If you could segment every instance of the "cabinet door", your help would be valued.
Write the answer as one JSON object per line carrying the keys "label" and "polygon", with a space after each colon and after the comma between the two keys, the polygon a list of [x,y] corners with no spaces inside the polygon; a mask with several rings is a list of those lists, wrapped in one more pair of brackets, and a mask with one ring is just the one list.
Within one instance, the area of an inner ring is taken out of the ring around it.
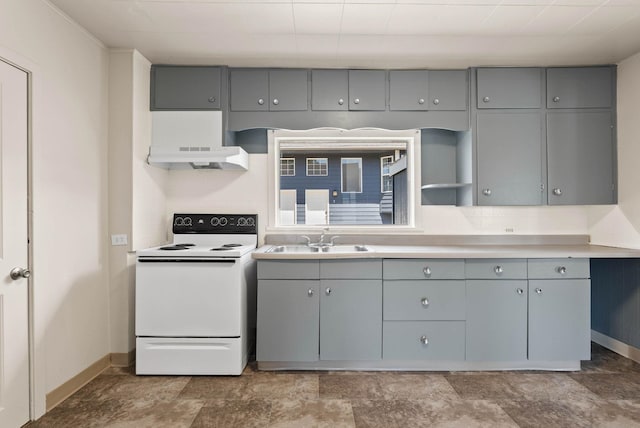
{"label": "cabinet door", "polygon": [[348,80],[349,82],[349,110],[366,110],[373,111],[386,109],[386,72],[383,70],[349,70]]}
{"label": "cabinet door", "polygon": [[315,280],[260,280],[258,284],[257,311],[257,344],[256,357],[258,361],[317,361],[319,354],[319,281]]}
{"label": "cabinet door", "polygon": [[542,89],[541,84],[541,69],[537,68],[481,68],[477,70],[477,108],[481,109],[490,108],[541,108]]}
{"label": "cabinet door", "polygon": [[321,280],[320,317],[320,360],[381,360],[382,346],[382,280]]}
{"label": "cabinet door", "polygon": [[557,361],[586,360],[590,359],[590,333],[591,329],[590,316],[590,281],[586,279],[575,279],[571,280],[529,280],[529,359],[536,361]]}
{"label": "cabinet door", "polygon": [[389,75],[390,87],[390,97],[389,106],[390,110],[428,110],[428,91],[427,70],[404,70],[402,71],[390,71]]}
{"label": "cabinet door", "polygon": [[295,69],[293,70],[269,70],[269,88],[270,104],[269,109],[272,111],[303,111],[307,110],[308,100],[308,71]]}
{"label": "cabinet door", "polygon": [[543,178],[541,117],[540,113],[519,113],[515,112],[501,113],[482,112],[477,114],[477,178],[478,188],[477,201],[478,205],[539,205],[543,203]]}
{"label": "cabinet door", "polygon": [[467,282],[467,299],[470,303],[467,307],[466,338],[466,359],[472,361],[525,361],[527,357],[527,280],[472,280]]}
{"label": "cabinet door", "polygon": [[610,112],[558,112],[547,113],[548,189],[548,205],[593,204],[615,204],[614,151],[612,136],[612,118]]}
{"label": "cabinet door", "polygon": [[166,109],[179,110],[183,109],[194,110],[220,109],[221,77],[221,67],[215,67],[157,66],[153,66],[152,71],[152,110],[159,109]]}
{"label": "cabinet door", "polygon": [[325,111],[348,110],[348,70],[312,70],[311,74],[312,96],[311,104],[312,110]]}
{"label": "cabinet door", "polygon": [[238,69],[230,71],[230,95],[231,103],[230,108],[234,111],[267,111],[269,108],[269,93],[268,89],[269,81],[269,74],[268,70],[262,69],[247,70]]}
{"label": "cabinet door", "polygon": [[547,108],[610,108],[612,104],[612,69],[608,67],[586,67],[582,68],[547,68]]}
{"label": "cabinet door", "polygon": [[450,111],[461,110],[467,110],[468,106],[468,97],[469,91],[468,70],[433,70],[428,72],[428,110],[446,110]]}

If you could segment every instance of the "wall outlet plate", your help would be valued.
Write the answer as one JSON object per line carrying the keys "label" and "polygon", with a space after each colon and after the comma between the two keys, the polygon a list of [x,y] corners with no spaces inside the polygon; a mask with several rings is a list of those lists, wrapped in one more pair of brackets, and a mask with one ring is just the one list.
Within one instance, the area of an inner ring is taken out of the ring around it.
{"label": "wall outlet plate", "polygon": [[113,234],[115,235],[111,235],[111,242],[112,246],[124,246],[128,244],[127,234]]}

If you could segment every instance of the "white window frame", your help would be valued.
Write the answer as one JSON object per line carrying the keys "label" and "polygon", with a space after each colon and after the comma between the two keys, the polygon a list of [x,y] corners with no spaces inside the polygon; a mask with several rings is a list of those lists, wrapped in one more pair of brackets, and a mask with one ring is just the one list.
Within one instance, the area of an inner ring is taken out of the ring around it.
{"label": "white window frame", "polygon": [[[340,157],[340,169],[341,183],[340,187],[342,193],[351,194],[357,194],[363,192],[363,162],[361,157]],[[353,161],[354,160],[358,161],[359,167],[359,185],[360,191],[345,191],[344,186],[343,165],[345,164],[345,160]]]}
{"label": "white window frame", "polygon": [[390,164],[394,163],[394,158],[393,154],[388,156],[384,156],[380,157],[380,176],[381,176],[380,180],[380,185],[381,193],[392,193],[392,190],[384,190],[384,177],[391,177],[390,173],[385,174],[384,171],[384,160],[386,159],[390,159],[389,165]]}
{"label": "white window frame", "polygon": [[[328,176],[328,158],[324,157],[320,158],[316,157],[307,157],[306,159],[305,157],[306,171],[306,176],[313,176],[317,177],[322,176]],[[309,162],[310,160],[315,161],[324,161],[326,165],[326,169],[324,174],[309,174]]]}
{"label": "white window frame", "polygon": [[[287,157],[283,157],[281,158],[280,159],[280,176],[291,177],[295,176],[295,158]],[[290,174],[283,174],[282,163],[283,160],[290,161],[292,161],[292,168],[293,166],[292,172],[294,173]]]}

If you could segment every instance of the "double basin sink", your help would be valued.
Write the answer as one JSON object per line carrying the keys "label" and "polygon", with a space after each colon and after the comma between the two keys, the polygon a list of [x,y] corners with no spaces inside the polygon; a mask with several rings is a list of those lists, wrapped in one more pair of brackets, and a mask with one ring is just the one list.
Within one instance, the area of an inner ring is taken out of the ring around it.
{"label": "double basin sink", "polygon": [[370,248],[364,245],[345,245],[312,244],[308,245],[275,245],[264,252],[269,253],[296,254],[305,253],[348,253],[367,252],[371,251]]}

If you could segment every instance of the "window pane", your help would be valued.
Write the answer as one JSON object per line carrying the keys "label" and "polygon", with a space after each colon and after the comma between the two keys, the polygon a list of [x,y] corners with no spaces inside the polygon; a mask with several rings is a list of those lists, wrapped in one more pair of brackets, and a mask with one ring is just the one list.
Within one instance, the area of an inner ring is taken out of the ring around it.
{"label": "window pane", "polygon": [[307,158],[307,176],[328,176],[328,162],[327,158]]}
{"label": "window pane", "polygon": [[280,175],[283,176],[295,176],[295,159],[293,158],[281,158],[280,161]]}

